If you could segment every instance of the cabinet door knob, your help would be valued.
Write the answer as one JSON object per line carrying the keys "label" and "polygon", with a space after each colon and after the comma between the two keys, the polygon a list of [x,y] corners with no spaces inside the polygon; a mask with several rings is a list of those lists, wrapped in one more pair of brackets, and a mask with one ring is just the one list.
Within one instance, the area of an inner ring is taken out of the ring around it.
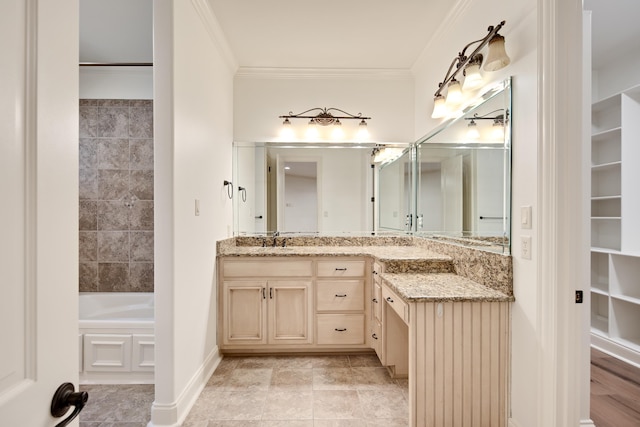
{"label": "cabinet door knob", "polygon": [[388,302],[393,303],[394,301],[391,297],[387,297],[386,299]]}
{"label": "cabinet door knob", "polygon": [[266,288],[263,287],[262,289],[262,293],[263,299],[266,299]]}
{"label": "cabinet door knob", "polygon": [[377,298],[373,298],[372,300],[374,303],[378,303],[378,302]]}
{"label": "cabinet door knob", "polygon": [[347,329],[345,328],[335,328],[335,331],[342,332],[347,331]]}
{"label": "cabinet door knob", "polygon": [[371,338],[378,340],[378,338],[376,334],[374,332],[371,336],[373,337]]}

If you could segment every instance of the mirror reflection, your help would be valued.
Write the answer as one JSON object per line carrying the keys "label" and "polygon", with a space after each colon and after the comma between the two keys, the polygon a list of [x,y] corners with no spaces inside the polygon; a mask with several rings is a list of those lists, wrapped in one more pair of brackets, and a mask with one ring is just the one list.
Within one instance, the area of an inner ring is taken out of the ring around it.
{"label": "mirror reflection", "polygon": [[[411,233],[417,236],[446,240],[508,254],[510,235],[510,123],[511,105],[510,84],[509,79],[488,91],[462,115],[445,123],[415,143],[381,145],[349,143],[332,144],[312,143],[234,143],[234,183],[244,188],[243,197],[234,197],[234,235],[284,233],[298,233],[326,235],[370,235],[374,233]],[[385,150],[394,156],[379,156]]]}

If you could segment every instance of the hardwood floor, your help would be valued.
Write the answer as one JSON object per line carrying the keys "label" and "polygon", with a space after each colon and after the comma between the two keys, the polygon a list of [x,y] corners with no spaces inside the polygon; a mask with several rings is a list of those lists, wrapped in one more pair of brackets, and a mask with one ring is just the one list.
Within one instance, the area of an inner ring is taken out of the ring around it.
{"label": "hardwood floor", "polygon": [[597,427],[640,427],[640,369],[592,348],[591,353],[591,418]]}

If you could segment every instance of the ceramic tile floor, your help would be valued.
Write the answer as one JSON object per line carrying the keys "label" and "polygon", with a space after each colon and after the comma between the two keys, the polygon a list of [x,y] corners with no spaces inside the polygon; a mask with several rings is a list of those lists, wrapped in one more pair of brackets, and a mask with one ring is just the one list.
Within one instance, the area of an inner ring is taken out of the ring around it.
{"label": "ceramic tile floor", "polygon": [[406,380],[393,380],[374,354],[351,356],[284,356],[226,357],[222,361],[198,399],[184,423],[184,427],[370,427],[378,426],[393,427],[408,426],[408,384]]}
{"label": "ceramic tile floor", "polygon": [[154,397],[154,385],[81,385],[79,389],[89,393],[89,398],[83,410],[79,415],[80,427],[146,427],[150,419],[150,412]]}
{"label": "ceramic tile floor", "polygon": [[[340,356],[279,356],[227,357],[223,359],[199,397],[182,427],[402,427],[408,426],[408,380],[393,380],[374,355]],[[145,427],[150,418],[150,410],[154,397],[153,385],[93,385],[79,387],[89,392],[89,401],[80,416],[80,427]]]}

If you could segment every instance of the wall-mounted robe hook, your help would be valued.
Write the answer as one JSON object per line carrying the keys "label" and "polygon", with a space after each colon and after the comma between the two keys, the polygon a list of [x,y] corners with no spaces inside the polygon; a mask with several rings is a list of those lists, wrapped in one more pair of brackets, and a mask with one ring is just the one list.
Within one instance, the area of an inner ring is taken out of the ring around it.
{"label": "wall-mounted robe hook", "polygon": [[224,186],[228,187],[227,188],[227,193],[229,198],[232,199],[233,197],[233,185],[231,181],[224,180]]}
{"label": "wall-mounted robe hook", "polygon": [[241,195],[243,203],[244,202],[246,202],[246,196],[247,198],[246,192],[246,188],[241,186],[239,186],[238,189]]}

